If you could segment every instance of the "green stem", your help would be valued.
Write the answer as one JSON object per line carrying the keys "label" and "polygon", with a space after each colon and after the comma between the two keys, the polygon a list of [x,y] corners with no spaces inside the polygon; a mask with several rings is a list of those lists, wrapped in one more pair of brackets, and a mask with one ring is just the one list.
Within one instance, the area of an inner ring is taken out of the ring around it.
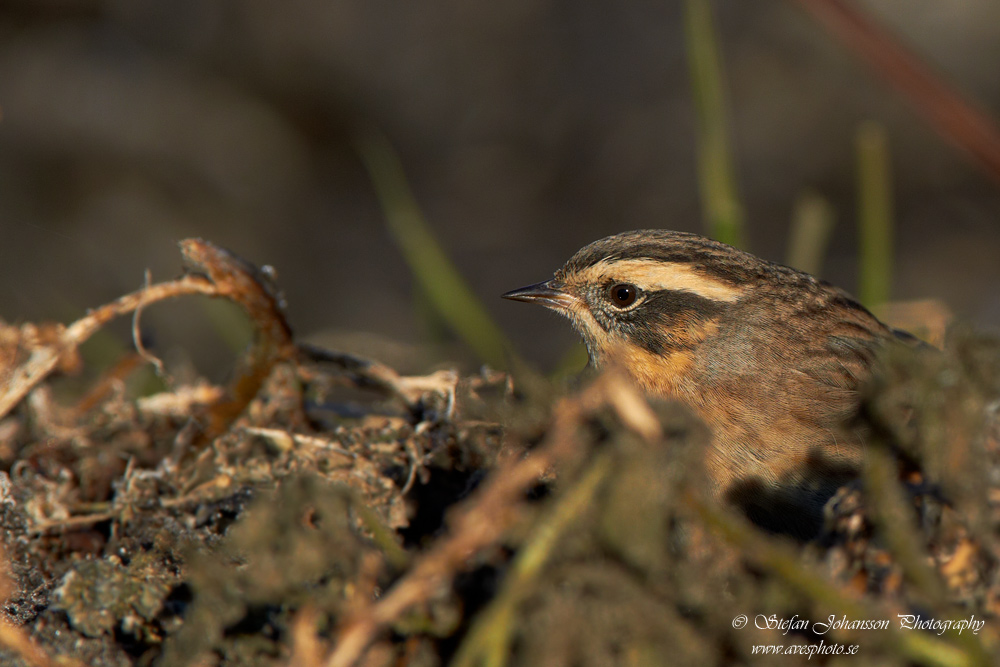
{"label": "green stem", "polygon": [[496,368],[503,369],[507,367],[507,356],[512,348],[481,302],[467,285],[433,234],[422,214],[406,179],[400,159],[384,135],[370,131],[359,138],[358,144],[361,157],[368,171],[385,214],[388,228],[429,302],[461,339],[485,362]]}
{"label": "green stem", "polygon": [[739,247],[744,246],[743,209],[737,193],[735,170],[733,163],[721,54],[714,29],[710,0],[685,0],[685,34],[696,116],[699,177],[703,212],[708,234],[715,239]]}
{"label": "green stem", "polygon": [[817,276],[821,273],[823,261],[834,224],[834,212],[828,201],[814,192],[806,192],[796,202],[792,220],[791,235],[786,259],[786,263],[790,266]]}
{"label": "green stem", "polygon": [[893,221],[890,164],[887,136],[883,126],[868,120],[860,126],[857,133],[859,221],[861,263],[859,285],[859,296],[863,304],[872,309],[888,302],[890,297],[893,256]]}
{"label": "green stem", "polygon": [[491,604],[477,617],[452,663],[457,667],[503,667],[507,664],[518,606],[532,592],[559,540],[591,505],[601,485],[609,476],[612,469],[611,455],[605,452],[597,457],[577,482],[557,499],[544,518],[538,522],[531,538],[522,548],[513,562],[500,591]]}

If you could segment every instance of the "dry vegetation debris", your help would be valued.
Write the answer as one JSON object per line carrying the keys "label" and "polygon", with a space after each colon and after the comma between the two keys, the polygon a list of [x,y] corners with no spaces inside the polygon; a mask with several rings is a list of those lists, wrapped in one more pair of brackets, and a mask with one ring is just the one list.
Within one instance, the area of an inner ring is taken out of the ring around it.
{"label": "dry vegetation debris", "polygon": [[[456,665],[760,664],[754,644],[807,647],[833,642],[861,647],[849,664],[990,665],[1000,653],[995,618],[1000,608],[997,536],[1000,520],[1000,342],[980,334],[958,331],[943,352],[911,351],[889,359],[865,406],[875,432],[865,476],[830,502],[824,535],[804,546],[764,533],[716,504],[708,496],[698,453],[707,440],[704,428],[677,405],[650,405],[612,370],[563,396],[536,377],[484,371],[468,378],[446,370],[423,377],[405,377],[377,362],[295,343],[277,294],[261,271],[202,240],[182,242],[189,272],[176,280],[146,286],[67,325],[0,326],[0,502],[5,570],[0,581],[8,623],[0,626],[4,665]],[[157,300],[198,293],[230,299],[243,306],[258,333],[229,386],[200,380],[141,395],[128,383],[140,368],[158,362],[139,342],[139,312]],[[833,630],[829,633],[734,627],[734,617],[893,619],[912,612],[939,619],[986,618],[987,626],[976,633]],[[138,351],[114,365],[73,401],[58,395],[56,376],[79,369],[78,345],[114,317],[133,314]],[[780,657],[781,665],[810,662],[802,655]],[[816,664],[842,664],[827,656],[815,656]]]}

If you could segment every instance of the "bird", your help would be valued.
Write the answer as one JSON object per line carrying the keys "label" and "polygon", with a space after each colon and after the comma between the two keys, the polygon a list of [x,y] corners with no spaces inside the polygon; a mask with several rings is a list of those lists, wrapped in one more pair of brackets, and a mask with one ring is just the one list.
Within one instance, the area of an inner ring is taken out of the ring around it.
{"label": "bird", "polygon": [[861,417],[862,389],[874,373],[879,351],[892,342],[917,340],[884,324],[846,292],[807,273],[763,259],[726,244],[684,231],[640,230],[616,234],[584,246],[549,280],[505,293],[503,298],[540,304],[567,317],[583,339],[593,368],[617,364],[648,397],[682,402],[708,426],[711,434],[704,459],[712,494],[739,509],[754,523],[769,531],[809,540],[822,529],[823,506],[841,486],[856,478],[863,463],[868,430]]}

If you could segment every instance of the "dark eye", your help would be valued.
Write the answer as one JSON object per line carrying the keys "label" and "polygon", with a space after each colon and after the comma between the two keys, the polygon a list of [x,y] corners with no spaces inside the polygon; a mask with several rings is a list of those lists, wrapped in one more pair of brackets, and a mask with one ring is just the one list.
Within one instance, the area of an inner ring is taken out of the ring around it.
{"label": "dark eye", "polygon": [[633,304],[637,298],[639,290],[635,285],[625,283],[621,283],[610,286],[608,293],[609,297],[613,305],[620,308],[625,308]]}

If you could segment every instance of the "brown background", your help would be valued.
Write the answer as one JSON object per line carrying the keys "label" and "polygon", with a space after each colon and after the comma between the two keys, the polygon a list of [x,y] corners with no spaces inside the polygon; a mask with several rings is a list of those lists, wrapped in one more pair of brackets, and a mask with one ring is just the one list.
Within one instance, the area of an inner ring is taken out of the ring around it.
{"label": "brown background", "polygon": [[[547,366],[575,339],[570,329],[550,314],[497,298],[508,289],[546,278],[581,245],[607,234],[643,226],[701,230],[688,74],[683,45],[680,3],[519,0],[504,2],[349,0],[230,1],[176,0],[8,0],[0,5],[0,316],[6,320],[69,319],[140,285],[147,266],[160,279],[180,272],[175,240],[200,235],[277,270],[298,332],[362,331],[405,341],[421,341],[427,330],[415,314],[412,285],[350,139],[359,126],[381,127],[398,149],[425,214],[471,285],[524,354]],[[783,0],[716,2],[727,70],[740,182],[753,252],[782,261],[793,202],[810,187],[831,200],[838,216],[824,277],[854,290],[856,269],[854,134],[860,121],[873,118],[887,126],[893,154],[897,223],[896,298],[940,297],[961,316],[989,326],[1000,325],[1000,188],[923,124],[913,111],[797,6]],[[872,0],[861,3],[994,117],[1000,116],[1000,6],[993,0]],[[166,307],[148,312],[144,322],[162,347],[184,345],[201,365],[213,363],[221,347],[198,308]]]}

